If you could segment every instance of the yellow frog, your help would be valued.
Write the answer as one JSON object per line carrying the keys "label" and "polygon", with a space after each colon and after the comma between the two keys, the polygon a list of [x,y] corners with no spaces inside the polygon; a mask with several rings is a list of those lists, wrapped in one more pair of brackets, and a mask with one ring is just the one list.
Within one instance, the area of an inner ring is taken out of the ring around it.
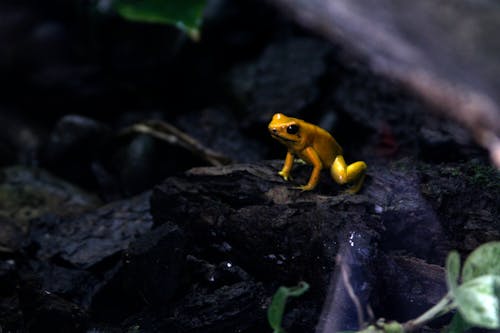
{"label": "yellow frog", "polygon": [[342,149],[333,137],[325,130],[319,127],[296,118],[288,117],[280,113],[278,113],[273,116],[271,121],[268,126],[271,136],[286,146],[288,150],[283,168],[279,173],[285,180],[289,180],[290,172],[294,162],[294,158],[298,158],[314,166],[308,183],[297,188],[303,190],[311,190],[315,188],[319,180],[320,171],[324,168],[329,168],[333,179],[339,184],[353,183],[353,186],[349,188],[346,192],[353,194],[359,192],[365,177],[365,173],[367,166],[365,162],[360,161],[347,165],[342,154]]}

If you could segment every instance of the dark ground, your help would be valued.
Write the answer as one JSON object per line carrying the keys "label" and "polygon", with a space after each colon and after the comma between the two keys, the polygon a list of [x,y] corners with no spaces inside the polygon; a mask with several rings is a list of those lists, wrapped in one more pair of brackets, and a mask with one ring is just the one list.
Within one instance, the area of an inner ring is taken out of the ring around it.
{"label": "dark ground", "polygon": [[[340,256],[351,272],[351,284],[361,301],[372,308],[375,316],[404,321],[416,317],[446,293],[443,265],[448,251],[456,248],[463,256],[486,241],[500,240],[500,179],[483,150],[475,145],[465,130],[446,120],[434,118],[429,107],[396,82],[378,76],[347,50],[311,35],[263,3],[251,1],[213,1],[209,7],[200,43],[193,43],[173,28],[126,22],[116,17],[95,14],[86,1],[0,1],[0,282],[0,332],[269,332],[265,311],[276,288],[305,280],[312,286],[306,294],[290,302],[283,322],[288,332],[313,332],[315,328],[357,329],[357,314],[339,278],[337,260]],[[343,147],[348,161],[365,160],[370,168],[361,194],[349,196],[324,173],[316,191],[298,192],[291,187],[306,182],[310,167],[300,166],[294,170],[295,181],[287,184],[277,174],[286,150],[269,137],[266,126],[275,111],[302,118],[328,129]],[[148,134],[129,127],[147,120],[166,121],[187,134],[164,130],[158,122],[148,125]],[[446,323],[446,318],[426,330],[437,331]]]}

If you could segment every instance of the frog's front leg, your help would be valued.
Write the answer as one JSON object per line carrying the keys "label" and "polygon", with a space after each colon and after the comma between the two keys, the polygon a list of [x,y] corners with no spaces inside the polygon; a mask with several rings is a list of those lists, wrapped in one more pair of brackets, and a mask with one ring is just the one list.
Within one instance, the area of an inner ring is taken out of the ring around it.
{"label": "frog's front leg", "polygon": [[290,172],[293,166],[294,160],[294,155],[289,151],[288,151],[286,156],[284,164],[282,169],[278,174],[283,177],[284,180],[288,181],[289,179]]}
{"label": "frog's front leg", "polygon": [[347,193],[353,194],[357,193],[360,189],[363,183],[365,176],[365,171],[367,167],[366,162],[360,161],[356,162],[349,165],[346,165],[345,161],[342,155],[338,155],[334,161],[331,167],[331,174],[333,179],[339,184],[344,184],[354,182],[353,186],[346,190]]}
{"label": "frog's front leg", "polygon": [[313,169],[307,184],[296,188],[304,191],[308,191],[314,189],[319,181],[320,173],[323,167],[323,165],[317,153],[312,147],[308,147],[302,152],[308,162],[313,165]]}

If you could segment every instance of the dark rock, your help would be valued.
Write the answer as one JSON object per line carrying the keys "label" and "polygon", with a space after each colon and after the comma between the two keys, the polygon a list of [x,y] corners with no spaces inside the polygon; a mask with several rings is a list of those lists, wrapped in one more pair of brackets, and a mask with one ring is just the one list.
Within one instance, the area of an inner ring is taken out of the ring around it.
{"label": "dark rock", "polygon": [[[138,135],[125,142],[121,143],[117,145],[111,157],[111,161],[107,163],[112,173],[117,176],[117,181],[122,192],[127,195],[132,195],[148,189],[158,180],[158,176],[155,177],[158,164],[158,156],[160,153],[158,149],[160,144],[152,137],[148,135]],[[165,157],[167,155],[164,151]]]}
{"label": "dark rock", "polygon": [[264,329],[263,324],[265,316],[262,306],[262,302],[265,297],[263,286],[259,283],[246,281],[224,286],[213,291],[203,288],[194,288],[177,306],[174,312],[173,319],[175,326],[180,327],[179,331],[198,332],[217,332],[232,331],[237,327],[239,331],[244,332],[252,328],[254,332],[256,328]]}
{"label": "dark rock", "polygon": [[12,331],[24,329],[23,316],[18,292],[19,290],[19,280],[17,272],[18,267],[15,260],[9,259],[9,260],[0,260],[0,326],[6,331],[12,330]]}
{"label": "dark rock", "polygon": [[456,249],[465,254],[470,252],[483,243],[500,239],[500,172],[493,167],[474,160],[465,163],[445,164],[436,165],[426,164],[421,164],[419,168],[422,175],[421,190],[423,197],[432,205],[432,209],[439,218],[446,235],[441,241],[450,249]]}
{"label": "dark rock", "polygon": [[23,115],[16,114],[11,110],[2,108],[0,112],[0,122],[3,126],[3,130],[0,133],[0,167],[22,164],[27,165],[35,165],[37,158],[37,152],[46,134],[39,124],[34,124],[34,122]]}
{"label": "dark rock", "polygon": [[347,113],[354,122],[367,128],[377,130],[383,121],[398,130],[408,129],[418,125],[421,121],[421,113],[424,106],[417,97],[412,95],[399,84],[368,69],[367,64],[354,60],[343,53],[338,53],[337,58],[333,58],[329,61],[331,73],[336,77],[332,87],[331,101],[343,112]]}
{"label": "dark rock", "polygon": [[192,272],[193,278],[200,282],[201,285],[209,286],[212,288],[221,287],[221,286],[233,284],[240,281],[245,281],[251,279],[250,275],[241,268],[228,261],[222,262],[216,265],[189,255],[187,258],[190,271]]}
{"label": "dark rock", "polygon": [[125,255],[125,289],[132,290],[148,304],[153,305],[166,305],[172,299],[181,283],[181,276],[184,270],[186,255],[186,241],[185,236],[181,230],[177,227],[169,224],[165,224],[142,236],[130,246]]}
{"label": "dark rock", "polygon": [[16,222],[16,228],[20,228],[23,232],[27,231],[28,223],[30,220],[41,216],[47,213],[52,213],[61,216],[73,216],[95,207],[100,203],[99,199],[64,181],[52,176],[44,170],[36,168],[30,168],[18,166],[0,170],[0,216],[10,219]]}
{"label": "dark rock", "polygon": [[[311,291],[316,297],[315,302],[318,310],[323,302],[338,254],[342,254],[357,273],[356,288],[364,300],[369,298],[371,281],[374,277],[369,264],[377,256],[376,245],[380,238],[381,225],[378,216],[373,211],[374,204],[365,196],[331,195],[332,190],[322,184],[316,192],[301,192],[293,189],[277,175],[278,163],[274,163],[270,164],[239,165],[217,168],[199,168],[190,170],[185,176],[169,178],[161,185],[155,188],[152,200],[152,212],[157,225],[172,221],[184,229],[194,240],[196,256],[213,261],[227,261],[241,267],[252,276],[265,283],[292,285],[303,279],[313,286]],[[312,320],[308,325],[315,326]]]}
{"label": "dark rock", "polygon": [[473,143],[470,134],[463,128],[456,124],[449,121],[444,121],[429,117],[425,117],[425,122],[418,132],[419,144],[419,151],[423,160],[427,162],[435,162],[439,163],[468,160],[475,158],[480,158],[482,154],[485,160],[484,153]]}
{"label": "dark rock", "polygon": [[[86,213],[78,217],[63,217],[51,214],[44,215],[37,219],[32,221],[31,234],[31,243],[26,248],[26,252],[34,257],[20,267],[21,281],[34,281],[25,289],[31,293],[42,293],[46,292],[58,296],[63,302],[70,302],[83,311],[89,310],[95,300],[105,288],[110,288],[123,267],[122,252],[140,235],[148,231],[153,224],[149,212],[149,192],[137,197],[109,204],[91,212]],[[52,316],[43,310],[32,314],[36,320],[46,320],[45,316]],[[50,307],[50,300],[42,298],[40,308]],[[76,318],[72,323],[77,323]]]}
{"label": "dark rock", "polygon": [[[93,298],[99,289],[101,285],[106,284],[109,280],[103,272],[94,272],[78,268],[71,267],[63,262],[58,262],[54,263],[46,261],[30,260],[27,264],[23,265],[19,270],[22,280],[36,280],[38,285],[41,290],[57,295],[77,305],[83,309],[88,309]],[[110,267],[109,271],[113,271]]]}
{"label": "dark rock", "polygon": [[162,141],[150,135],[135,133],[128,137],[115,141],[112,149],[107,157],[103,158],[105,165],[111,174],[115,175],[118,185],[124,195],[133,195],[149,189],[166,177],[199,165],[207,165],[207,162],[184,147],[175,143]]}
{"label": "dark rock", "polygon": [[[457,207],[445,209],[439,200],[437,205],[428,199],[433,187],[446,189],[447,180],[439,176],[439,169],[431,166],[421,167],[408,158],[391,165],[370,164],[369,176],[360,194],[353,196],[338,194],[338,187],[327,175],[313,192],[302,192],[292,189],[292,185],[305,183],[311,167],[297,167],[294,172],[297,182],[286,183],[277,174],[282,162],[248,165],[235,165],[217,168],[195,168],[182,176],[169,178],[154,190],[152,200],[152,212],[156,224],[173,223],[184,229],[193,242],[191,263],[198,265],[198,273],[204,280],[216,277],[218,270],[215,262],[227,262],[240,267],[252,277],[265,284],[274,283],[291,285],[302,279],[310,283],[316,306],[326,301],[320,321],[322,327],[336,329],[357,329],[358,315],[346,290],[337,261],[339,257],[349,271],[349,282],[361,304],[375,304],[379,308],[395,307],[411,294],[411,312],[397,314],[404,318],[418,314],[442,296],[443,279],[442,269],[432,264],[443,265],[451,244],[448,239],[446,222],[435,208],[454,211],[462,211]],[[472,206],[475,212],[480,208],[490,207],[477,221],[496,214],[497,187],[493,175],[484,170],[471,168],[476,184],[466,182],[461,188],[476,187],[471,193],[487,200]],[[390,281],[406,271],[410,271],[405,284],[396,284],[390,297],[376,291],[375,287],[391,288]],[[380,250],[389,253],[408,253],[415,259],[407,260],[397,257],[385,265],[377,264]],[[483,239],[498,238],[494,221],[488,220],[491,225]],[[384,269],[391,270],[390,277],[381,277]],[[312,317],[319,318],[319,306]],[[292,323],[289,330],[297,329],[297,323]],[[478,214],[466,218],[471,223]],[[469,230],[462,229],[465,235]]]}
{"label": "dark rock", "polygon": [[267,298],[262,284],[249,280],[226,285],[218,288],[203,287],[198,285],[193,286],[181,300],[176,303],[173,309],[162,309],[155,307],[131,317],[121,324],[126,329],[140,328],[143,332],[170,332],[174,333],[189,332],[243,332],[247,333],[256,332],[263,332],[270,329],[265,319],[264,304]]}
{"label": "dark rock", "polygon": [[248,115],[242,124],[246,127],[256,128],[269,121],[274,113],[283,112],[290,116],[297,116],[299,112],[311,106],[314,101],[318,98],[320,93],[318,86],[321,76],[325,74],[325,58],[331,47],[328,43],[312,38],[302,37],[298,38],[292,38],[272,44],[264,51],[256,62],[248,65],[237,67],[231,72],[229,80],[231,84],[231,89],[237,100],[241,101]]}
{"label": "dark rock", "polygon": [[386,229],[381,246],[386,251],[403,251],[436,264],[442,264],[447,254],[448,249],[443,242],[446,237],[445,231],[431,205],[422,194],[420,187],[421,178],[416,165],[412,160],[404,159],[391,166],[374,165],[370,166],[371,183],[365,192],[374,201],[374,209],[378,211]]}
{"label": "dark rock", "polygon": [[46,215],[34,221],[31,227],[31,237],[34,243],[39,247],[36,253],[37,257],[41,259],[60,258],[76,267],[89,267],[115,255],[126,249],[135,238],[149,230],[153,224],[149,211],[149,192],[132,198],[108,204],[92,212],[87,213],[75,218],[64,218],[53,215]]}
{"label": "dark rock", "polygon": [[[98,198],[72,185],[53,176],[49,173],[42,169],[19,166],[15,166],[1,170],[0,177],[3,208],[6,210],[3,214],[14,218],[18,218],[22,220],[37,217],[47,212],[57,213],[62,216],[66,216],[75,215],[95,207],[100,203]],[[32,213],[14,214],[9,210],[15,211],[19,211],[22,206],[29,207]]]}
{"label": "dark rock", "polygon": [[56,173],[79,184],[87,186],[96,182],[92,174],[91,165],[103,151],[104,144],[108,143],[110,132],[107,126],[92,119],[78,115],[67,115],[60,119],[56,125],[50,137],[44,152],[42,160],[48,167]]}
{"label": "dark rock", "polygon": [[380,283],[378,287],[384,305],[380,309],[376,308],[377,316],[394,319],[403,322],[417,317],[439,302],[438,301],[446,295],[447,289],[445,275],[445,271],[443,267],[427,263],[423,260],[411,257],[401,256],[382,256],[379,262],[379,273]]}
{"label": "dark rock", "polygon": [[27,330],[31,332],[43,332],[47,331],[56,332],[85,332],[89,322],[89,318],[88,314],[76,305],[54,294],[44,291],[34,291],[30,289],[21,291],[21,302],[23,311],[27,319],[26,322]]}
{"label": "dark rock", "polygon": [[17,221],[12,219],[0,216],[0,253],[13,253],[19,251],[22,247],[25,240],[25,235],[26,231],[22,227],[18,225]]}
{"label": "dark rock", "polygon": [[[223,257],[232,258],[236,263],[257,276],[269,276],[269,272],[274,272],[274,279],[296,282],[293,277],[301,276],[310,281],[325,278],[319,285],[324,285],[328,279],[328,274],[340,242],[347,242],[348,232],[343,230],[366,232],[378,225],[377,217],[370,212],[372,204],[366,201],[366,196],[340,196],[336,197],[318,196],[313,193],[304,193],[292,189],[281,181],[275,170],[264,165],[238,165],[224,168],[203,168],[193,169],[183,178],[171,178],[155,189],[152,201],[152,211],[156,223],[173,221],[189,231],[201,246],[226,243],[231,247],[230,253],[222,253]],[[212,247],[215,256],[219,252]],[[372,225],[367,230],[365,225]]]}
{"label": "dark rock", "polygon": [[112,273],[109,280],[101,284],[98,291],[92,301],[91,310],[95,317],[106,322],[119,323],[126,318],[146,308],[152,309],[168,307],[180,286],[189,282],[181,280],[184,274],[185,250],[185,238],[180,228],[166,224],[144,234],[131,244],[129,248],[122,257],[120,263]]}

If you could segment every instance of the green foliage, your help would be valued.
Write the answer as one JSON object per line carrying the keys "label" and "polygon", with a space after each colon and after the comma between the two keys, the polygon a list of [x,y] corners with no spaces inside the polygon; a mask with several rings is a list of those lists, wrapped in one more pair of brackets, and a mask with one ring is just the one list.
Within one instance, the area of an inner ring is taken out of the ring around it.
{"label": "green foliage", "polygon": [[274,295],[271,302],[267,312],[268,317],[268,321],[271,327],[274,331],[274,333],[283,333],[284,331],[282,327],[282,320],[287,299],[290,297],[296,297],[300,296],[304,293],[309,289],[309,285],[305,282],[300,282],[297,286],[293,287],[287,287],[281,286]]}
{"label": "green foliage", "polygon": [[[454,299],[459,312],[464,322],[471,325],[485,328],[496,329],[500,328],[500,242],[491,242],[482,245],[470,254],[466,260],[462,272],[462,284],[457,288],[451,288],[452,295]],[[447,273],[449,277],[453,273],[447,265]]]}
{"label": "green foliage", "polygon": [[447,328],[445,332],[446,333],[461,333],[472,327],[471,325],[464,320],[459,311],[453,316],[453,318],[450,324]]}
{"label": "green foliage", "polygon": [[472,325],[485,328],[496,329],[500,329],[500,276],[494,275],[484,275],[466,282],[459,287],[453,294],[459,311],[465,321]]}
{"label": "green foliage", "polygon": [[456,290],[458,286],[458,282],[460,271],[460,258],[458,252],[454,251],[450,252],[447,258],[446,265],[446,274],[448,289],[452,291]]}
{"label": "green foliage", "polygon": [[168,24],[174,25],[178,28],[187,33],[193,40],[199,40],[199,29],[201,25],[203,10],[207,0],[113,0],[113,7],[120,15],[129,20],[145,22],[151,23]]}
{"label": "green foliage", "polygon": [[464,283],[483,275],[493,275],[500,276],[500,242],[491,242],[482,245],[472,252],[465,261],[462,273],[462,280]]}

